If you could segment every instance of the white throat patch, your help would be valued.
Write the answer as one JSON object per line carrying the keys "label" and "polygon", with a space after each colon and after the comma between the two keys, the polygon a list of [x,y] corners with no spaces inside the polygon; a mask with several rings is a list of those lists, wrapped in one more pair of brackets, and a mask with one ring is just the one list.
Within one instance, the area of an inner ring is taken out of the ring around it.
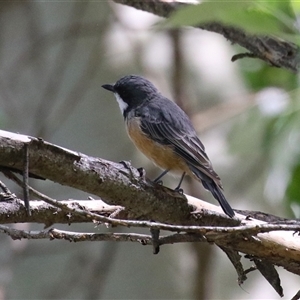
{"label": "white throat patch", "polygon": [[123,100],[118,93],[114,93],[116,99],[118,103],[122,114],[123,114],[126,109],[127,109],[128,105],[127,103],[123,101]]}

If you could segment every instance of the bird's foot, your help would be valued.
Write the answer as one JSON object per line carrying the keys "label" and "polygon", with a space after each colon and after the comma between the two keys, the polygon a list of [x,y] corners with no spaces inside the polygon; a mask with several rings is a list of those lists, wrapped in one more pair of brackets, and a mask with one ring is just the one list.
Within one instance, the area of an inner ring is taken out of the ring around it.
{"label": "bird's foot", "polygon": [[126,169],[131,169],[132,167],[131,163],[128,161],[121,160],[119,163],[123,165]]}
{"label": "bird's foot", "polygon": [[142,178],[144,181],[146,178],[146,172],[144,168],[142,167],[141,167],[137,169],[139,173],[141,179]]}
{"label": "bird's foot", "polygon": [[182,188],[178,187],[177,187],[173,190],[176,192],[177,192],[182,195],[184,192],[184,190]]}
{"label": "bird's foot", "polygon": [[141,174],[140,170],[136,170],[131,164],[131,162],[122,160],[122,161],[118,162],[123,165],[123,167],[127,170],[121,169],[120,170],[121,172],[125,174],[130,176],[130,180],[134,180],[133,179],[137,180],[138,176],[141,176]]}
{"label": "bird's foot", "polygon": [[158,185],[162,185],[161,186],[163,185],[163,181],[161,180],[155,180],[152,182]]}

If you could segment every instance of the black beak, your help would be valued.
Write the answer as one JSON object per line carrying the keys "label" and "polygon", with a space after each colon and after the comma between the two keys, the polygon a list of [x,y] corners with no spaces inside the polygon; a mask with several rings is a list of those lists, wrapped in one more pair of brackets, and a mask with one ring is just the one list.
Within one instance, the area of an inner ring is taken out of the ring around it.
{"label": "black beak", "polygon": [[103,87],[103,88],[109,91],[114,92],[115,92],[114,87],[114,85],[109,84],[105,84],[101,86]]}

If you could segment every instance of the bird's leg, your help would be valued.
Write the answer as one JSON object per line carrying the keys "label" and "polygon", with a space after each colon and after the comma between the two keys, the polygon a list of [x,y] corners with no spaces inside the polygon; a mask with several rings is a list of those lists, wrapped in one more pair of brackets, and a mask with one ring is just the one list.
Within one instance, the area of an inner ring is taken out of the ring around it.
{"label": "bird's leg", "polygon": [[183,173],[180,180],[178,185],[175,189],[175,191],[179,192],[179,193],[183,194],[183,189],[180,188],[180,187],[182,183],[186,173],[184,171]]}
{"label": "bird's leg", "polygon": [[161,184],[162,186],[163,183],[160,179],[170,171],[169,169],[168,169],[164,171],[152,182],[159,184]]}
{"label": "bird's leg", "polygon": [[24,203],[26,210],[28,216],[31,216],[31,213],[29,201],[29,188],[28,184],[29,174],[29,153],[28,144],[24,144],[24,156],[23,175],[23,187],[24,199]]}

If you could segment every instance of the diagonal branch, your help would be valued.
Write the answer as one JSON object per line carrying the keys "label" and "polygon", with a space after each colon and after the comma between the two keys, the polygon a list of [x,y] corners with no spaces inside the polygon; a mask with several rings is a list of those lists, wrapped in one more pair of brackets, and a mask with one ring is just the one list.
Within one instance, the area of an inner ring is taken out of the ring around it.
{"label": "diagonal branch", "polygon": [[[162,186],[154,184],[145,178],[144,173],[134,168],[128,163],[117,164],[98,158],[92,157],[51,144],[40,139],[4,131],[0,131],[0,167],[6,173],[12,169],[16,172],[23,172],[24,144],[28,146],[29,168],[29,174],[38,178],[44,178],[97,195],[109,205],[117,205],[125,208],[117,219],[99,211],[92,211],[80,205],[69,206],[66,202],[62,203],[44,195],[40,197],[60,209],[65,217],[83,218],[82,221],[87,220],[107,223],[121,226],[141,227],[194,234],[204,237],[205,241],[211,242],[225,249],[246,254],[250,257],[254,257],[285,268],[294,274],[300,274],[300,256],[299,241],[300,237],[290,231],[299,231],[299,221],[289,221],[265,214],[260,214],[263,219],[281,222],[272,225],[237,213],[235,218],[231,219],[222,213],[221,209],[213,205],[187,195],[182,195]],[[9,205],[15,202],[20,206],[20,201],[0,182],[0,186],[3,191],[0,195],[5,202],[0,202],[0,220],[4,216],[10,216]],[[24,215],[27,222],[35,222],[39,211],[32,207],[32,219],[26,216],[24,207],[22,204]],[[21,218],[17,219],[9,218],[10,222],[22,222]],[[254,211],[244,214],[257,215]],[[50,218],[46,225],[52,224]],[[154,220],[157,222],[151,222],[147,220]],[[159,237],[158,242],[162,242]]]}
{"label": "diagonal branch", "polygon": [[195,216],[190,213],[194,210],[193,206],[198,205],[199,209],[203,208],[221,211],[215,206],[205,202],[188,203],[187,199],[184,195],[157,184],[153,184],[128,163],[115,163],[100,158],[92,157],[54,145],[39,139],[23,135],[20,135],[0,130],[0,167],[4,170],[10,169],[21,172],[23,167],[23,157],[22,152],[25,144],[28,144],[29,158],[30,162],[29,167],[29,173],[38,178],[44,178],[87,192],[87,193],[96,195],[102,199],[108,204],[113,205],[119,205],[126,208],[127,217],[131,219],[143,219],[147,220],[154,219],[159,222],[163,222],[171,224],[190,225],[198,225],[213,224],[233,226],[239,223],[239,221],[227,218],[224,214],[220,214],[218,219],[214,218],[209,214],[205,215],[200,219],[196,220]]}

